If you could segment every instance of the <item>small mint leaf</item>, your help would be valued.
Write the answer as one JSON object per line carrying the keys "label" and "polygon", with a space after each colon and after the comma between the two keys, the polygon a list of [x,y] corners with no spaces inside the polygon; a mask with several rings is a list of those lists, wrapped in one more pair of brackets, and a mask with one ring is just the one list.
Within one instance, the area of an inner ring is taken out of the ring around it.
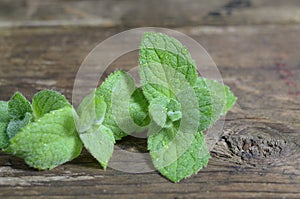
{"label": "small mint leaf", "polygon": [[26,113],[32,113],[32,110],[30,102],[20,93],[18,92],[16,92],[12,97],[8,103],[8,111],[9,113],[11,118],[17,120],[22,119],[24,118]]}
{"label": "small mint leaf", "polygon": [[25,115],[25,117],[21,120],[11,120],[8,125],[7,128],[7,132],[6,132],[8,137],[10,138],[8,139],[11,139],[18,133],[22,130],[22,128],[29,124],[31,121],[32,123],[33,118],[32,114],[27,112]]}
{"label": "small mint leaf", "polygon": [[7,135],[6,131],[8,124],[9,123],[4,122],[0,122],[0,149],[6,148],[9,144],[9,139]]}
{"label": "small mint leaf", "polygon": [[54,110],[57,110],[67,106],[71,107],[70,103],[68,101],[64,96],[57,92],[53,90],[43,90],[34,95],[32,102],[32,106],[35,118],[37,119],[43,116],[44,114],[49,113]]}
{"label": "small mint leaf", "polygon": [[230,90],[229,87],[214,80],[211,80],[201,77],[197,79],[197,83],[193,86],[198,99],[199,104],[200,118],[200,122],[199,131],[203,131],[209,127],[221,117],[219,116],[225,115],[228,110],[232,108],[236,101],[236,98]]}
{"label": "small mint leaf", "polygon": [[162,128],[166,126],[167,118],[167,111],[166,107],[168,103],[168,99],[166,98],[156,98],[151,101],[149,108],[149,112],[152,122],[155,122],[155,124]]}
{"label": "small mint leaf", "polygon": [[94,126],[85,132],[80,134],[80,137],[85,147],[102,166],[105,170],[112,155],[114,148],[115,141],[113,132],[108,128],[102,125],[94,125]]}
{"label": "small mint leaf", "polygon": [[2,101],[0,101],[0,122],[9,122],[11,118],[8,111],[8,102]]}
{"label": "small mint leaf", "polygon": [[8,102],[2,101],[0,101],[0,149],[5,148],[7,147],[9,143],[9,139],[6,132],[7,127],[10,120],[11,119],[9,114],[8,111]]}
{"label": "small mint leaf", "polygon": [[81,142],[77,134],[73,116],[74,112],[73,108],[67,106],[63,108],[46,114],[35,122],[33,122],[24,127],[17,135],[10,140],[10,145],[4,151],[24,159],[29,166],[42,170],[47,169],[51,169],[57,166],[73,159],[80,154],[82,147]]}
{"label": "small mint leaf", "polygon": [[129,112],[131,117],[137,125],[143,127],[143,126],[147,126],[150,122],[150,118],[148,112],[148,108],[149,104],[143,93],[142,89],[141,88],[137,88],[132,95],[130,99],[130,103]]}

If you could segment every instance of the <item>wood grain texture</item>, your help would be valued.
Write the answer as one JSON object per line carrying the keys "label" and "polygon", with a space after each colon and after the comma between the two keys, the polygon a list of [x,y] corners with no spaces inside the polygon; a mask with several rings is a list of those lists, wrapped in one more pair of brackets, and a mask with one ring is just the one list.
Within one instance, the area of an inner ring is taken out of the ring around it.
{"label": "wood grain texture", "polygon": [[126,27],[149,26],[169,26],[176,27],[194,25],[223,25],[268,24],[296,24],[300,22],[300,14],[299,10],[300,2],[297,0],[287,0],[283,1],[279,0],[201,0],[154,0],[150,1],[146,0],[141,0],[137,1],[133,0],[103,0],[99,1],[95,0],[87,0],[83,1],[77,0],[20,0],[16,1],[4,0],[0,0],[0,27],[17,27],[32,26],[36,27],[45,26],[70,25],[92,25],[106,27],[114,27],[119,26]]}
{"label": "wood grain texture", "polygon": [[[222,135],[211,153],[213,157],[206,168],[196,175],[177,184],[173,184],[155,172],[140,174],[130,174],[110,169],[103,171],[94,159],[85,151],[75,160],[49,171],[36,171],[27,167],[22,160],[0,152],[0,198],[165,198],[300,198],[300,77],[299,42],[300,26],[296,24],[280,25],[275,21],[267,25],[227,26],[196,26],[191,21],[184,28],[179,22],[177,30],[187,34],[204,46],[217,64],[225,83],[229,85],[238,98],[237,104],[226,117]],[[125,29],[121,26],[109,27],[69,26],[47,27],[30,28],[0,28],[0,100],[8,100],[15,91],[20,91],[30,98],[39,90],[48,88],[58,90],[71,99],[74,79],[81,62],[95,46],[106,38]],[[136,52],[117,59],[108,69],[105,75],[117,68],[129,69],[137,63]],[[117,144],[122,148],[132,151],[146,151],[145,140],[131,138],[127,138]],[[266,1],[261,6],[271,5]],[[271,6],[281,5],[276,1]],[[292,6],[299,1],[290,1]],[[135,141],[134,147],[131,142]],[[146,25],[147,20],[143,19]]]}

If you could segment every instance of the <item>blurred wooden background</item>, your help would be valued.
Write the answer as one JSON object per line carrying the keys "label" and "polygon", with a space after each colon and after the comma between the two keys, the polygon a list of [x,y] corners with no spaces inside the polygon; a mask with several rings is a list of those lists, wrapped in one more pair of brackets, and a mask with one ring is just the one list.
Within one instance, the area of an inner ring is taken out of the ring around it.
{"label": "blurred wooden background", "polygon": [[[0,100],[8,100],[15,91],[19,91],[29,98],[37,91],[46,88],[58,90],[71,99],[73,85],[76,73],[85,56],[100,42],[112,35],[131,28],[149,26],[167,27],[180,31],[192,37],[205,47],[216,63],[223,77],[224,82],[230,86],[238,98],[237,105],[226,117],[223,133],[212,152],[213,157],[206,168],[196,175],[177,184],[171,183],[156,172],[141,174],[130,174],[110,169],[103,171],[93,158],[85,152],[76,160],[49,171],[38,172],[27,167],[22,160],[0,152],[0,198],[125,198],[283,198],[300,198],[300,27],[300,1],[296,0],[180,0],[149,1],[119,0],[87,1],[71,0],[0,0]],[[145,149],[145,140],[134,138],[127,138],[117,144],[132,151]],[[112,64],[111,70],[122,67],[126,69],[137,62],[136,57],[130,56]],[[132,140],[137,142],[137,146],[129,146]]]}

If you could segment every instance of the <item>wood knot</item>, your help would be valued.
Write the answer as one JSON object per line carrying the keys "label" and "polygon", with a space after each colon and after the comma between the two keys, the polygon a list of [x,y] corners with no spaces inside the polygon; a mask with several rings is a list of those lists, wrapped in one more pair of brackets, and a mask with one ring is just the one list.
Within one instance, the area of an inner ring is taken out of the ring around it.
{"label": "wood knot", "polygon": [[253,127],[242,130],[239,134],[235,134],[226,138],[225,139],[227,143],[230,150],[235,154],[239,156],[244,160],[249,160],[253,158],[259,159],[262,158],[264,159],[270,157],[276,157],[280,156],[283,152],[286,146],[287,142],[283,137],[278,134],[275,134],[274,131],[270,131],[270,129],[262,128]]}
{"label": "wood knot", "polygon": [[[295,142],[279,129],[272,127],[264,125],[260,125],[254,126],[254,124],[242,126],[238,125],[230,129],[230,133],[225,133],[217,147],[225,147],[222,149],[217,149],[215,152],[216,156],[229,158],[233,161],[240,164],[245,164],[254,166],[259,165],[265,165],[276,164],[284,161],[288,158],[292,158],[292,156],[296,153],[299,147]],[[218,154],[218,152],[222,152],[222,154]]]}

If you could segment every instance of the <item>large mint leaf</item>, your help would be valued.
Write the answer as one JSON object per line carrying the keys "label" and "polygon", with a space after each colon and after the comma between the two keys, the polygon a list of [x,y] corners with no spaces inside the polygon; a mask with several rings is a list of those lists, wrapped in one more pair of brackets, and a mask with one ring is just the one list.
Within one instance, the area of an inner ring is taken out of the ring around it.
{"label": "large mint leaf", "polygon": [[[164,65],[168,67],[171,67],[180,73],[184,75],[186,80],[192,85],[195,83],[198,75],[197,74],[195,63],[187,49],[177,40],[174,38],[161,33],[148,32],[144,34],[142,40],[141,44],[140,51],[139,63],[141,67],[152,65]],[[144,80],[142,75],[141,77],[142,81],[146,81]]]}
{"label": "large mint leaf", "polygon": [[79,155],[82,149],[82,145],[76,131],[73,115],[75,111],[70,107],[65,107],[61,109],[56,110],[46,114],[35,122],[29,124],[23,128],[23,130],[10,140],[10,145],[4,151],[15,155],[24,159],[29,166],[42,170],[45,169],[51,169],[57,166],[73,159]]}
{"label": "large mint leaf", "polygon": [[45,114],[51,112],[51,111],[60,109],[66,106],[72,107],[68,101],[64,96],[57,92],[53,90],[43,90],[34,95],[32,102],[32,106],[34,115],[36,119],[37,119],[41,117]]}
{"label": "large mint leaf", "polygon": [[205,139],[202,133],[188,134],[183,133],[179,131],[174,128],[163,128],[159,133],[153,134],[148,137],[148,148],[154,164],[155,168],[163,175],[172,181],[177,182],[190,176],[197,173],[200,169],[206,166],[210,157],[205,141]]}
{"label": "large mint leaf", "polygon": [[32,113],[32,110],[30,102],[20,93],[18,92],[16,92],[12,97],[8,103],[8,111],[12,119],[16,119],[17,120],[22,119],[24,118],[26,113]]}
{"label": "large mint leaf", "polygon": [[[143,91],[147,99],[151,101],[153,98],[160,97],[174,98],[174,92],[170,86],[174,83],[169,81],[167,77],[164,77],[166,74],[175,76],[172,80],[176,80],[176,76],[182,75],[185,81],[192,85],[196,82],[197,77],[197,73],[194,61],[192,59],[188,51],[180,42],[173,38],[161,33],[157,33],[149,32],[150,33],[145,33],[142,39],[140,50],[139,65],[140,63],[140,73],[141,81],[143,85]],[[160,84],[156,81],[151,81],[148,79],[149,75],[160,77],[160,79],[164,79],[167,84]]]}
{"label": "large mint leaf", "polygon": [[80,137],[85,147],[102,166],[105,170],[112,155],[114,148],[115,141],[113,132],[108,128],[103,125],[95,125],[85,132],[80,134]]}
{"label": "large mint leaf", "polygon": [[8,124],[10,120],[10,116],[8,112],[8,102],[0,101],[0,149],[5,148],[7,147],[9,143],[9,139],[6,132]]}

